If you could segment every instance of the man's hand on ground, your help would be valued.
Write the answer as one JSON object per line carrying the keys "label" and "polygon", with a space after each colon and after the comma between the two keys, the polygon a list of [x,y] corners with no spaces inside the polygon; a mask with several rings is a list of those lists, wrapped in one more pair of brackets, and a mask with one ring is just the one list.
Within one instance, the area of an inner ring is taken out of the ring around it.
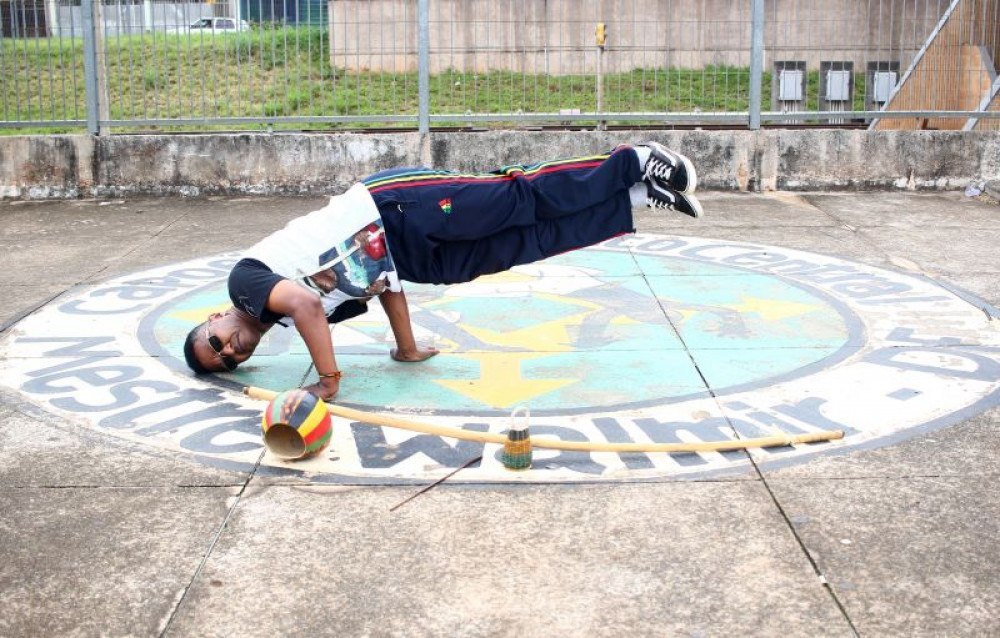
{"label": "man's hand on ground", "polygon": [[420,362],[430,358],[438,354],[439,350],[432,347],[425,347],[417,346],[413,351],[404,351],[394,347],[390,352],[391,357],[398,362]]}
{"label": "man's hand on ground", "polygon": [[339,391],[339,380],[334,378],[323,378],[318,382],[303,388],[307,391],[313,394],[324,401],[333,399]]}

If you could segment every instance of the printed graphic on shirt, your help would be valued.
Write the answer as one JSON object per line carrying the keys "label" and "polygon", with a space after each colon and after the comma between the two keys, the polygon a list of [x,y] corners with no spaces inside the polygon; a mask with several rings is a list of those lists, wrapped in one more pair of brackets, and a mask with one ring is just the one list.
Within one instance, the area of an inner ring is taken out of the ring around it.
{"label": "printed graphic on shirt", "polygon": [[396,271],[386,247],[384,230],[380,219],[358,230],[319,256],[318,271],[300,279],[301,283],[320,292],[325,295],[337,290],[352,298],[363,298],[381,294],[388,287],[390,275]]}

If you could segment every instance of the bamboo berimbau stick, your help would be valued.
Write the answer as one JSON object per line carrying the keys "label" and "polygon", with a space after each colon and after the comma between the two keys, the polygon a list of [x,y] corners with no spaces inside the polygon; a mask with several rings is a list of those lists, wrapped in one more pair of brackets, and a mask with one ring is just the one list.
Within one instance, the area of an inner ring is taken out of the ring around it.
{"label": "bamboo berimbau stick", "polygon": [[[633,453],[664,452],[718,452],[751,448],[762,448],[843,439],[843,431],[832,431],[819,431],[798,435],[779,435],[749,439],[685,443],[613,443],[564,441],[532,437],[532,447],[570,451]],[[451,438],[478,442],[503,444],[506,440],[506,435],[468,431],[453,427],[426,424],[395,417],[370,413],[341,406],[327,402],[329,413],[349,419],[383,427],[389,427]],[[244,394],[253,399],[269,401],[278,393],[266,389],[249,386],[244,388]]]}

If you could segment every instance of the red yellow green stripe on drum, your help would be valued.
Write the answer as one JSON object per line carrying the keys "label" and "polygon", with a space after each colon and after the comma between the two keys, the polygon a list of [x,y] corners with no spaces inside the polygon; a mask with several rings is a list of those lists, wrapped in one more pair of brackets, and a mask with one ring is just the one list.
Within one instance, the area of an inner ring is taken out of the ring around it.
{"label": "red yellow green stripe on drum", "polygon": [[326,404],[310,393],[300,389],[295,389],[280,393],[271,400],[262,417],[262,430],[265,444],[274,454],[287,459],[296,459],[311,456],[322,450],[329,442],[332,436],[332,422]]}

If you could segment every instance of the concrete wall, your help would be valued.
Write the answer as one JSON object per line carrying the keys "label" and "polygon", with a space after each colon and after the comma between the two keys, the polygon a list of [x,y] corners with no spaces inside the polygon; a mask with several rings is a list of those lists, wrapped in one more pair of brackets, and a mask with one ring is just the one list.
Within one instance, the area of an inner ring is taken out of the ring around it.
{"label": "concrete wall", "polygon": [[812,130],[770,130],[762,131],[534,132],[433,133],[424,139],[418,134],[237,134],[114,136],[0,136],[0,197],[29,199],[181,194],[311,194],[341,192],[357,179],[383,168],[419,164],[469,171],[488,171],[500,165],[599,152],[620,143],[635,143],[652,138],[684,151],[695,160],[703,189],[737,190],[959,189],[974,181],[1000,179],[1000,132]]}
{"label": "concrete wall", "polygon": [[[481,72],[498,69],[530,73],[573,74],[596,73],[598,52],[594,31],[598,22],[607,24],[608,38],[603,64],[606,73],[642,68],[700,68],[706,65],[749,66],[750,28],[749,1],[703,0],[696,2],[666,2],[662,0],[433,0],[430,5],[430,63],[432,73],[450,69]],[[869,0],[770,0],[766,3],[765,42],[769,60],[805,60],[812,70],[823,60],[852,60],[859,69],[869,60],[896,59],[904,69],[934,28],[948,3],[907,0],[876,2]],[[416,13],[414,0],[329,0],[331,65],[350,70],[414,71],[417,63]]]}

